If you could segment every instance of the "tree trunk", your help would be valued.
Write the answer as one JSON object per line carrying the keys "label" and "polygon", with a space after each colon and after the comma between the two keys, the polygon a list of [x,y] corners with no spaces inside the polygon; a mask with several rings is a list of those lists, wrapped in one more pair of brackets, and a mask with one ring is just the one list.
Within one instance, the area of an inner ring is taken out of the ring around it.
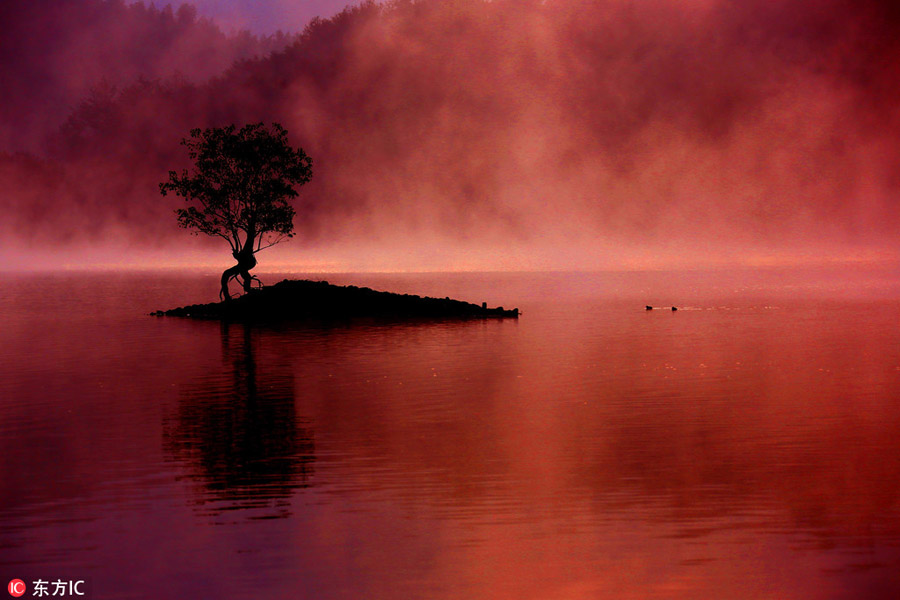
{"label": "tree trunk", "polygon": [[242,285],[245,293],[250,291],[251,287],[252,281],[249,271],[256,266],[257,262],[251,249],[249,252],[233,253],[233,255],[238,262],[235,266],[229,268],[224,271],[221,278],[221,283],[220,298],[227,301],[231,299],[228,287],[229,281],[233,278],[239,275],[242,280]]}

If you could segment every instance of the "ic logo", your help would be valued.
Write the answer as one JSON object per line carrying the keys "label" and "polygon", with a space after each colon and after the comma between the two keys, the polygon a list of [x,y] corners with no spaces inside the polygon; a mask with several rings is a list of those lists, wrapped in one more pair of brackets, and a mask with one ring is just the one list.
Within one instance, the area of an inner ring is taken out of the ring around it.
{"label": "ic logo", "polygon": [[20,597],[24,595],[26,590],[26,584],[20,579],[14,579],[9,582],[8,587],[8,591],[11,596],[16,597]]}

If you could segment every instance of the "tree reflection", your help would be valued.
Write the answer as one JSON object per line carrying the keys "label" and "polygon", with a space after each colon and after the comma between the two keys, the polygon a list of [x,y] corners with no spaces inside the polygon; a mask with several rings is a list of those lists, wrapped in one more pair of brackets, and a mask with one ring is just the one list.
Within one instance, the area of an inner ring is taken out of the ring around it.
{"label": "tree reflection", "polygon": [[262,333],[247,326],[223,323],[221,331],[222,370],[206,376],[182,390],[176,414],[164,422],[164,449],[168,459],[184,464],[190,479],[200,484],[198,502],[214,514],[224,510],[243,508],[262,510],[261,518],[288,517],[289,499],[294,489],[307,487],[314,458],[314,445],[311,432],[303,425],[296,412],[293,374],[287,366],[280,368],[272,362],[256,362]]}

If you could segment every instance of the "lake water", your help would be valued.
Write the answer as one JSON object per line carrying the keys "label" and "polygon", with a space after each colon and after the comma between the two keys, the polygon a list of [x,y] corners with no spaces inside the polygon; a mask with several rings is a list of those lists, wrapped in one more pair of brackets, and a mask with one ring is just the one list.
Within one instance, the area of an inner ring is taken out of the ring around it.
{"label": "lake water", "polygon": [[[520,320],[315,326],[250,327],[146,316],[151,310],[216,299],[216,275],[132,274],[7,274],[0,292],[0,577],[25,581],[86,580],[94,598],[543,599],[749,598],[900,598],[900,294],[888,284],[799,283],[779,273],[751,286],[741,274],[338,275],[315,278],[522,308]],[[644,311],[646,303],[681,309]]]}

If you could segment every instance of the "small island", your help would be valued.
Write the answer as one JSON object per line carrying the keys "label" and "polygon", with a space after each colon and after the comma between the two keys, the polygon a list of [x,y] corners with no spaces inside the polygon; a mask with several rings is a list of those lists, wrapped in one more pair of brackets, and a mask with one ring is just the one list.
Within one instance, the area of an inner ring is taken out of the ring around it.
{"label": "small island", "polygon": [[337,320],[367,318],[394,320],[425,319],[461,319],[518,318],[519,309],[491,308],[448,298],[435,298],[378,291],[365,287],[332,285],[326,281],[284,280],[277,284],[253,290],[237,298],[213,303],[192,305],[150,313],[155,316],[167,316],[234,321],[251,321],[255,322],[305,320]]}
{"label": "small island", "polygon": [[[300,148],[294,148],[288,138],[288,132],[279,124],[250,123],[238,129],[235,125],[190,130],[190,137],[182,140],[194,168],[168,172],[168,180],[158,184],[162,195],[173,193],[187,201],[187,207],[176,210],[179,227],[226,240],[237,263],[223,272],[220,281],[220,302],[156,311],[152,315],[235,321],[269,322],[295,320],[340,320],[366,318],[396,320],[431,319],[518,318],[518,309],[489,308],[448,298],[441,299],[377,291],[364,287],[332,285],[325,281],[285,280],[273,286],[263,288],[260,280],[249,272],[257,265],[256,253],[293,237],[295,211],[290,201],[298,196],[297,187],[309,182],[312,176],[312,159]],[[231,280],[237,280],[244,293],[235,298],[229,288]]]}

